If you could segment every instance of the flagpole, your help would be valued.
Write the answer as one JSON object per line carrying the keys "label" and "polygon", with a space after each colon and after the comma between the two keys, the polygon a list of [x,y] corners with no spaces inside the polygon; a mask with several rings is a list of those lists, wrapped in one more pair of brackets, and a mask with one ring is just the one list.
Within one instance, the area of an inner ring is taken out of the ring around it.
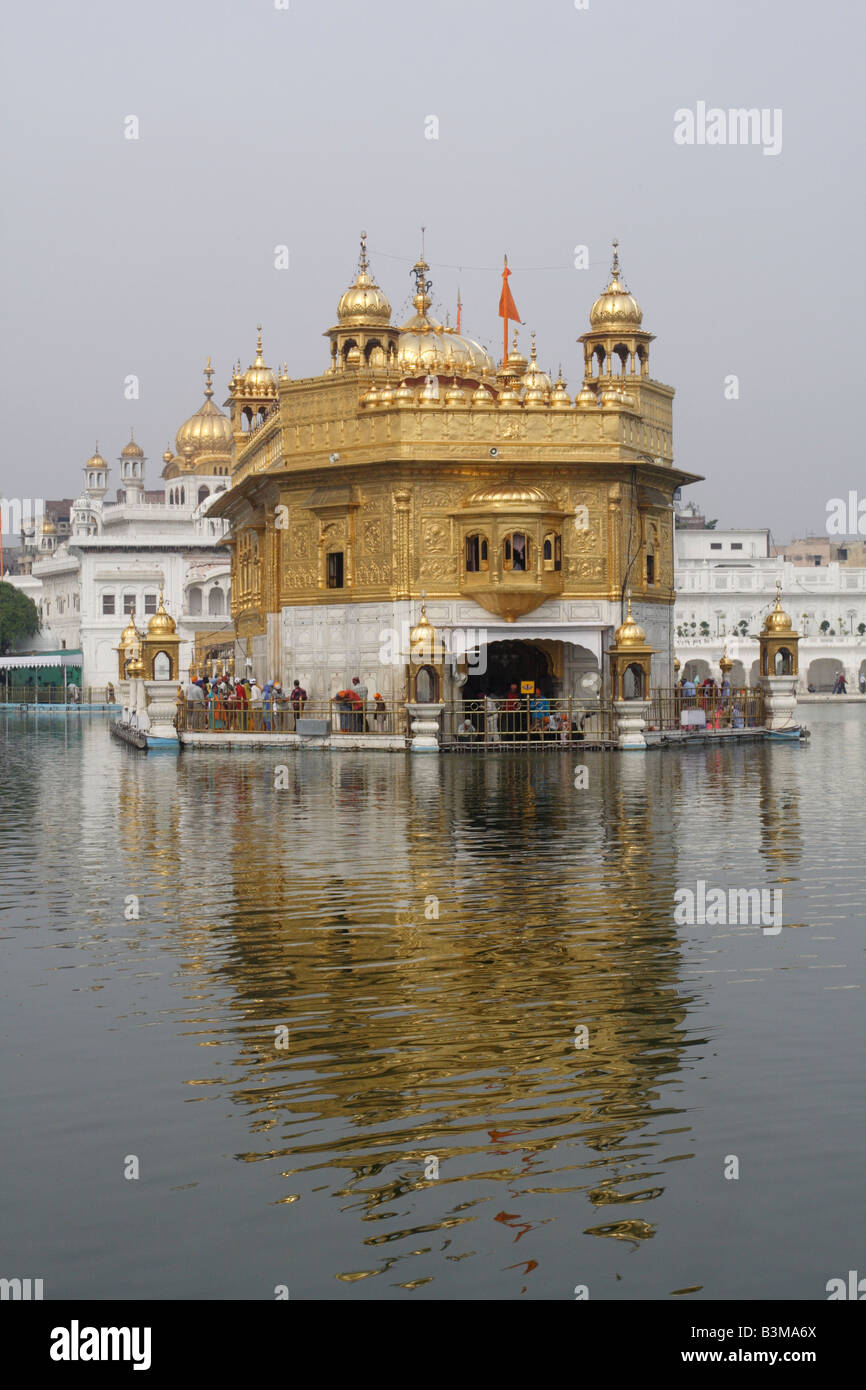
{"label": "flagpole", "polygon": [[[506,310],[506,315],[504,319],[504,339],[503,366],[508,358],[508,331],[509,321]],[[507,270],[507,254],[504,257],[504,265]],[[505,286],[507,284],[507,279],[503,277]]]}

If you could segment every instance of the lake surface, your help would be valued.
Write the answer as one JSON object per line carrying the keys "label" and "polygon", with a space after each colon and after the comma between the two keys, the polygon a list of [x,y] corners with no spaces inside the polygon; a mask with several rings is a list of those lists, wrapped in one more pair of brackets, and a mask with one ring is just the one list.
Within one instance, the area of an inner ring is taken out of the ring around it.
{"label": "lake surface", "polygon": [[[143,755],[113,742],[101,717],[0,714],[0,997],[3,1079],[1,1276],[43,1277],[46,1298],[272,1298],[279,1285],[294,1299],[571,1299],[585,1285],[591,1299],[826,1299],[826,1282],[862,1265],[862,1225],[866,708],[804,707],[811,742],[625,755],[523,752],[490,757],[223,751]],[[697,885],[782,891],[782,927],[676,924],[676,891]],[[581,760],[590,785],[574,786]]]}

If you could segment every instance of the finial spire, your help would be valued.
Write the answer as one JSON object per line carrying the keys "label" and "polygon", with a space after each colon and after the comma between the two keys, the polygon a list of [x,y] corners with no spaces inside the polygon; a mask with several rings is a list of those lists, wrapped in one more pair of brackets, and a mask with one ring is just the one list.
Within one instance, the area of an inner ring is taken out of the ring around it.
{"label": "finial spire", "polygon": [[612,272],[613,277],[618,278],[620,269],[618,255],[618,239],[614,238],[612,243],[613,247]]}
{"label": "finial spire", "polygon": [[535,330],[531,330],[531,359],[534,364],[536,358],[536,334]]}
{"label": "finial spire", "polygon": [[259,322],[257,326],[257,358],[261,358],[262,354],[262,326]]}
{"label": "finial spire", "polygon": [[366,231],[362,231],[360,235],[360,251],[359,274],[363,274],[367,272],[368,268],[366,249],[366,239],[367,235]]}
{"label": "finial spire", "polygon": [[209,355],[203,374],[206,380],[206,387],[204,392],[206,399],[210,400],[213,395],[212,382],[212,378],[214,373],[210,356]]}

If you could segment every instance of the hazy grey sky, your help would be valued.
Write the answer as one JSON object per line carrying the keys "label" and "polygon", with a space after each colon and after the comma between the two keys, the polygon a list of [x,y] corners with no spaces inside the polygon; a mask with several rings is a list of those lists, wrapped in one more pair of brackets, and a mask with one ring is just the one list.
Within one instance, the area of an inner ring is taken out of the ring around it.
{"label": "hazy grey sky", "polygon": [[[507,250],[516,302],[549,370],[561,364],[573,395],[580,387],[582,356],[575,341],[608,274],[610,238],[618,236],[624,274],[654,334],[652,374],[675,387],[674,441],[677,464],[708,479],[687,493],[724,525],[769,525],[778,539],[824,527],[826,499],[866,485],[853,408],[862,391],[863,275],[863,8],[853,0],[734,0],[594,0],[582,11],[570,0],[442,0],[434,5],[377,0],[291,0],[284,11],[271,0],[52,0],[6,8],[4,32],[4,449],[0,494],[74,495],[95,440],[113,463],[132,426],[148,457],[148,486],[158,486],[162,451],[201,400],[204,358],[213,356],[221,404],[234,360],[251,361],[259,319],[270,365],[286,359],[291,376],[313,376],[329,363],[324,332],[355,269],[359,228],[367,229],[372,268],[399,318],[408,310],[409,274],[424,222],[436,311],[453,310],[460,280],[464,330],[500,353],[499,272]],[[782,152],[767,156],[760,145],[677,145],[673,113],[698,105],[782,110]],[[574,247],[589,246],[590,269],[574,270]],[[128,374],[141,378],[139,401],[123,398]],[[274,269],[274,247],[289,246],[290,269]],[[141,122],[138,141],[123,138],[128,115]],[[739,376],[739,400],[724,399],[729,374]],[[439,139],[425,139],[425,120],[437,116]]]}

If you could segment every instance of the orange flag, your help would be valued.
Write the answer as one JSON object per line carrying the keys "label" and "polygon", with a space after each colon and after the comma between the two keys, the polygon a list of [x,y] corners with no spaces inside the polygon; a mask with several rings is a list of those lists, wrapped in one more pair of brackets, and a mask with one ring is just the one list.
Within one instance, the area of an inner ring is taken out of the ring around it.
{"label": "orange flag", "polygon": [[503,284],[499,304],[499,316],[511,321],[521,322],[508,282],[508,277],[512,274],[508,268],[506,256],[502,274]]}
{"label": "orange flag", "polygon": [[507,265],[507,256],[505,256],[502,277],[503,282],[499,305],[499,316],[504,318],[504,347],[503,362],[508,357],[508,321],[521,322],[508,282],[511,273]]}

